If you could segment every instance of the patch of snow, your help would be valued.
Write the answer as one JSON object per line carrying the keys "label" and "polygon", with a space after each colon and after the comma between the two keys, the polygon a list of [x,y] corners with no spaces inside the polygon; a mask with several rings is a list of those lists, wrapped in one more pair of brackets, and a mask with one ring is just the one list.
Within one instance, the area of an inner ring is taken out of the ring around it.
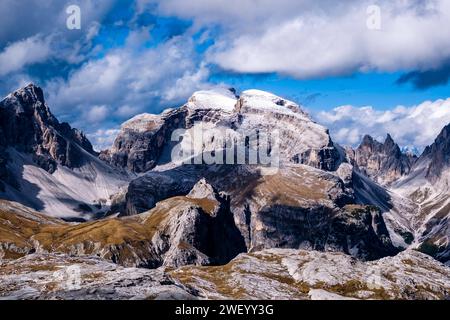
{"label": "patch of snow", "polygon": [[228,112],[233,112],[235,106],[237,101],[237,97],[229,90],[222,88],[217,88],[217,89],[205,91],[198,91],[193,94],[189,100],[188,107],[194,109],[211,109],[222,110]]}
{"label": "patch of snow", "polygon": [[291,101],[282,98],[271,93],[259,90],[251,89],[253,90],[247,90],[242,93],[241,98],[243,101],[245,106],[261,110],[280,113],[284,114],[303,118],[307,120],[311,121],[305,112],[301,109],[299,105]]}

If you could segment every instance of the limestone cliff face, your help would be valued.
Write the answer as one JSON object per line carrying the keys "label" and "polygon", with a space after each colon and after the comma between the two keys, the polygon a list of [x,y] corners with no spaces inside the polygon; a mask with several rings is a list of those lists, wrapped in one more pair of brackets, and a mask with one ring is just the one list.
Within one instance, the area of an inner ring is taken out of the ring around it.
{"label": "limestone cliff face", "polygon": [[102,151],[99,158],[117,167],[126,168],[133,172],[140,173],[148,171],[155,167],[163,151],[164,146],[169,142],[172,132],[177,129],[185,126],[186,116],[185,110],[174,110],[168,111],[161,115],[140,115],[133,118],[122,125],[120,133],[117,136],[111,149]]}
{"label": "limestone cliff face", "polygon": [[318,250],[346,252],[360,258],[368,260],[394,254],[398,251],[392,243],[381,213],[375,206],[356,205],[354,190],[336,175],[304,165],[293,164],[282,168],[275,175],[261,176],[258,170],[248,166],[235,166],[219,165],[213,166],[199,165],[194,167],[188,165],[161,172],[151,172],[133,181],[129,186],[124,205],[126,215],[135,215],[157,207],[159,203],[169,201],[165,199],[187,195],[196,182],[204,177],[216,189],[226,193],[230,199],[230,211],[240,235],[245,242],[246,250],[251,252],[273,247],[290,248],[301,248]]}

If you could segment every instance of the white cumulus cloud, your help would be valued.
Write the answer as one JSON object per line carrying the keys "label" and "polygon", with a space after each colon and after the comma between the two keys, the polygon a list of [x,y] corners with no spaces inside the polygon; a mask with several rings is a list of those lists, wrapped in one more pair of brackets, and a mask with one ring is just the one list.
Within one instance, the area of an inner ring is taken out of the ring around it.
{"label": "white cumulus cloud", "polygon": [[[291,1],[287,0],[275,1],[232,0],[228,1],[214,0],[169,0],[158,2],[159,12],[194,20],[197,26],[219,25],[222,31],[215,40],[215,44],[209,53],[209,60],[225,69],[245,73],[268,73],[275,72],[292,76],[302,79],[338,75],[344,75],[362,71],[397,71],[418,70],[438,68],[444,65],[450,57],[450,23],[450,2],[446,0],[399,0],[395,1],[381,0],[346,1],[314,0]],[[368,7],[377,4],[381,11],[380,31],[367,28],[367,21],[371,19],[373,13],[367,11]]]}
{"label": "white cumulus cloud", "polygon": [[[140,37],[132,32],[128,39],[132,39],[123,47],[109,51],[104,57],[89,60],[78,69],[70,74],[67,80],[63,79],[53,79],[47,83],[45,90],[48,94],[48,103],[56,113],[62,113],[67,110],[78,111],[80,117],[72,124],[89,132],[90,127],[86,127],[86,123],[117,124],[139,113],[146,112],[158,113],[169,106],[175,107],[186,101],[193,92],[210,86],[207,81],[209,74],[208,69],[197,59],[192,39],[182,36],[177,36],[155,47],[144,47],[147,37]],[[141,33],[140,29],[135,33]]]}
{"label": "white cumulus cloud", "polygon": [[68,105],[81,108],[89,108],[93,105],[105,105],[112,106],[116,115],[129,116],[131,111],[135,112],[144,110],[153,105],[155,109],[159,107],[157,103],[175,103],[201,86],[207,75],[207,71],[197,65],[193,56],[193,49],[192,44],[189,40],[182,38],[175,38],[155,48],[134,51],[127,47],[110,51],[106,56],[99,59],[90,60],[77,70],[71,74],[67,81],[60,79],[49,83],[47,88],[49,93],[49,101],[53,106],[67,108]]}
{"label": "white cumulus cloud", "polygon": [[105,150],[111,147],[114,141],[120,130],[118,129],[98,129],[97,131],[87,134],[88,137],[94,147],[94,149],[98,151]]}
{"label": "white cumulus cloud", "polygon": [[7,46],[0,54],[0,76],[4,76],[12,72],[20,70],[26,66],[35,63],[45,61],[51,54],[50,43],[49,38],[45,39],[39,36],[35,36],[15,42]]}
{"label": "white cumulus cloud", "polygon": [[99,106],[94,106],[90,108],[91,109],[87,111],[85,116],[86,120],[90,123],[98,123],[103,121],[108,117],[109,113],[107,106],[103,105]]}
{"label": "white cumulus cloud", "polygon": [[450,98],[445,100],[427,101],[415,106],[409,107],[399,106],[391,110],[377,110],[370,106],[362,107],[357,107],[349,105],[338,107],[330,111],[323,111],[319,112],[314,115],[316,120],[329,128],[333,139],[337,142],[346,145],[357,146],[363,137],[366,133],[383,142],[387,134],[391,134],[395,141],[402,147],[415,147],[422,149],[433,142],[444,126],[450,123]]}

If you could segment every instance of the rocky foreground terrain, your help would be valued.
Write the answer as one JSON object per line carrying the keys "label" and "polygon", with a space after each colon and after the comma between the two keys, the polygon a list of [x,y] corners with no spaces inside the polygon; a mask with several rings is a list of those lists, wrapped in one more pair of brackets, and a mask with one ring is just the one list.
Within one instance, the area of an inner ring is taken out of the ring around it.
{"label": "rocky foreground terrain", "polygon": [[[14,299],[319,299],[448,299],[450,287],[450,240],[449,214],[450,140],[448,126],[420,157],[404,153],[389,135],[383,144],[366,135],[358,149],[341,147],[333,141],[327,129],[314,121],[295,103],[263,91],[250,90],[237,95],[234,90],[196,91],[184,106],[157,115],[141,114],[124,123],[112,147],[99,153],[95,152],[84,134],[57,120],[51,113],[40,88],[30,85],[7,96],[0,105],[0,297]],[[244,162],[239,156],[230,144],[243,142]],[[257,147],[265,151],[250,161]]]}
{"label": "rocky foreground terrain", "polygon": [[192,299],[300,299],[326,299],[450,299],[450,281],[448,268],[428,256],[413,250],[404,251],[398,255],[371,262],[362,262],[341,253],[327,253],[312,251],[285,249],[270,249],[248,254],[241,254],[225,266],[207,267],[186,266],[176,269],[160,268],[156,269],[126,268],[95,257],[76,257],[64,255],[32,254],[14,261],[3,262],[0,266],[0,299]]}

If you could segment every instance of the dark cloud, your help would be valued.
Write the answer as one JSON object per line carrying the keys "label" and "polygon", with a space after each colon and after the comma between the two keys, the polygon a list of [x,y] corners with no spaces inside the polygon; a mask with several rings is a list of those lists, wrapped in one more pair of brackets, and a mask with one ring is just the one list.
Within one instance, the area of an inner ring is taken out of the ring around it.
{"label": "dark cloud", "polygon": [[432,87],[446,85],[448,84],[450,77],[450,62],[438,69],[434,70],[422,71],[415,71],[407,73],[402,76],[395,82],[400,85],[410,83],[418,90],[425,90]]}

